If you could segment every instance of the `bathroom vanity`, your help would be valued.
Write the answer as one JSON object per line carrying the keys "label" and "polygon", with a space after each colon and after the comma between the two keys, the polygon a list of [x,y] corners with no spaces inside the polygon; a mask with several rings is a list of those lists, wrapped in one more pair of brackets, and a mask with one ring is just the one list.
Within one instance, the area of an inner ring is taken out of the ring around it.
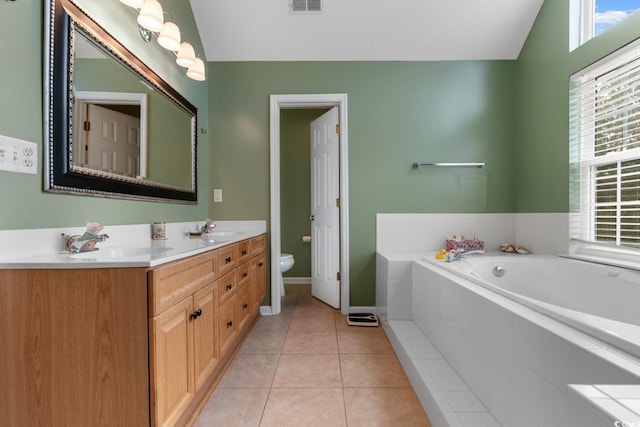
{"label": "bathroom vanity", "polygon": [[112,266],[107,262],[71,262],[67,264],[43,264],[34,268],[0,268],[0,411],[3,426],[167,426],[191,424],[258,315],[260,303],[266,295],[266,235],[260,234],[183,256],[168,256],[166,263],[159,257],[147,267],[135,263]]}

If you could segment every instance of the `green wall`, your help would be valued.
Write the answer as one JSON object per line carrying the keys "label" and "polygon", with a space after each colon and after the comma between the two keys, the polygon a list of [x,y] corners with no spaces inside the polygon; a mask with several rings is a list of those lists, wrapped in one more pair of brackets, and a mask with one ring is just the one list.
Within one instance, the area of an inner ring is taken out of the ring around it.
{"label": "green wall", "polygon": [[[22,229],[47,227],[80,226],[89,218],[107,225],[145,223],[155,220],[174,221],[200,220],[207,217],[209,198],[207,187],[209,180],[207,161],[209,155],[208,134],[198,133],[199,177],[198,205],[188,205],[108,199],[47,193],[43,192],[42,160],[44,155],[43,146],[43,104],[44,4],[42,0],[27,1],[0,1],[0,56],[2,60],[0,67],[0,134],[38,143],[39,175],[28,175],[0,171],[0,194],[4,195],[0,207],[0,229]],[[147,62],[161,75],[199,109],[198,118],[200,128],[208,129],[208,82],[195,82],[184,76],[184,69],[175,65],[175,56],[154,43],[145,44],[138,34],[134,11],[117,1],[91,0],[77,0],[94,16],[99,17],[106,29],[118,37],[137,55]],[[183,38],[190,41],[202,57],[203,52],[189,4],[178,0],[164,0],[163,5],[183,31]]]}
{"label": "green wall", "polygon": [[[515,211],[513,168],[515,121],[515,61],[469,61],[465,62],[280,62],[210,63],[209,110],[209,132],[212,143],[210,187],[224,189],[224,202],[214,204],[211,213],[215,219],[269,219],[269,95],[300,93],[348,93],[350,248],[351,305],[375,305],[375,215],[380,212],[509,212]],[[485,161],[487,166],[481,169],[410,169],[414,161]]]}
{"label": "green wall", "polygon": [[311,198],[310,137],[310,123],[326,111],[314,109],[283,109],[281,113],[280,166],[281,248],[283,253],[289,253],[294,255],[295,265],[284,275],[291,277],[311,277],[311,244],[302,242],[302,235],[311,235],[311,228],[309,219]]}
{"label": "green wall", "polygon": [[596,61],[611,52],[640,37],[640,13],[636,13],[573,51],[569,51],[569,0],[545,1],[517,62],[517,106],[517,127],[515,139],[517,145],[515,161],[517,166],[514,178],[516,183],[516,212],[569,212],[569,159],[568,96],[570,75]]}

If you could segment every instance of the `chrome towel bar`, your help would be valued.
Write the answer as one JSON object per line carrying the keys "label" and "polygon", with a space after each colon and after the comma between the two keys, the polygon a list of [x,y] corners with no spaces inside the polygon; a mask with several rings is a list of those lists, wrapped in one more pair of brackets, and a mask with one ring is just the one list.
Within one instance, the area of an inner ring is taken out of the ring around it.
{"label": "chrome towel bar", "polygon": [[476,167],[481,168],[486,164],[483,162],[459,163],[441,163],[443,162],[428,163],[414,162],[412,166],[414,170],[422,166],[426,166],[449,167]]}

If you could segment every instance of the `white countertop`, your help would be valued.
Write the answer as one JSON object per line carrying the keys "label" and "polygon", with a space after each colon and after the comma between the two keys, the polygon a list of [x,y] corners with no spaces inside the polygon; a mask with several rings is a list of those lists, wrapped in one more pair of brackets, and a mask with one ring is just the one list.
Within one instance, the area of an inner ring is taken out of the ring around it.
{"label": "white countertop", "polygon": [[[21,247],[15,239],[17,249],[11,254],[4,253],[0,258],[0,269],[35,269],[52,268],[56,269],[152,267],[191,256],[203,253],[263,234],[266,227],[253,224],[231,224],[235,222],[225,222],[226,227],[219,227],[215,230],[222,233],[215,242],[204,241],[200,238],[190,238],[185,231],[196,229],[191,226],[185,227],[183,223],[167,225],[167,240],[150,240],[150,227],[146,225],[105,227],[103,231],[111,236],[108,240],[97,244],[98,250],[73,254],[66,252],[58,229],[44,234],[55,236],[55,247],[39,253],[34,253]],[[21,237],[27,239],[34,235],[38,230],[25,230]],[[81,234],[76,230],[71,232]],[[4,238],[2,243],[7,243]]]}

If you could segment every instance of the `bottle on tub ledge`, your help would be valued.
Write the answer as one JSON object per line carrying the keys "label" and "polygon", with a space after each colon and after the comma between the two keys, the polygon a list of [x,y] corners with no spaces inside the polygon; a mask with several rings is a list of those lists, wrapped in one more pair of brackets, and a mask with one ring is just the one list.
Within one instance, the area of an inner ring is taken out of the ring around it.
{"label": "bottle on tub ledge", "polygon": [[477,253],[481,254],[484,253],[484,241],[479,240],[476,235],[472,240],[465,240],[464,235],[461,235],[461,239],[457,241],[456,235],[453,235],[451,239],[447,239],[445,242],[445,247],[449,252],[452,248],[454,252],[458,252],[467,253],[473,251],[473,253]]}

